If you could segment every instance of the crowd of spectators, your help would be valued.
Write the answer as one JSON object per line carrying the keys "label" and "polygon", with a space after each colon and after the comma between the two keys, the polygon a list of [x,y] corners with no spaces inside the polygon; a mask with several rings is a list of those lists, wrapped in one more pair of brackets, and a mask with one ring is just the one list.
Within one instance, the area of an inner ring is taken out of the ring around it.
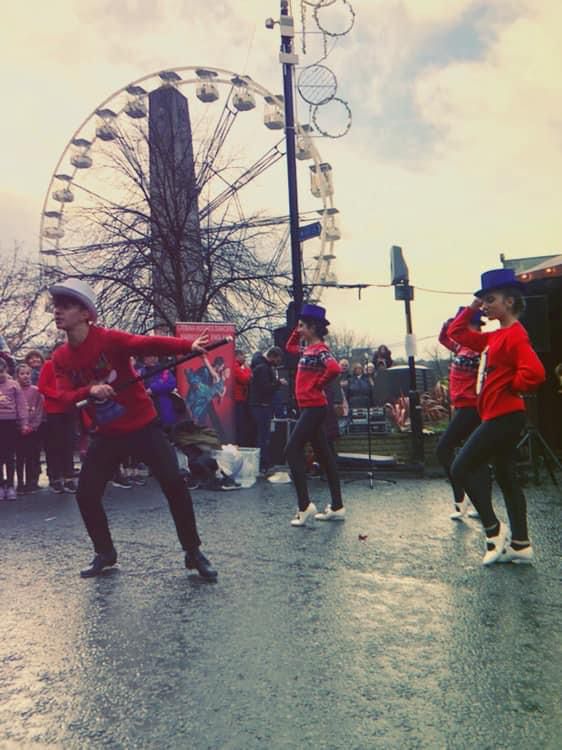
{"label": "crowd of spectators", "polygon": [[[19,496],[35,493],[39,490],[44,455],[49,489],[56,494],[75,493],[77,488],[75,456],[84,457],[93,427],[86,411],[68,410],[59,398],[51,357],[56,346],[45,357],[37,350],[29,351],[19,363],[11,356],[4,341],[0,335],[0,500],[15,500]],[[285,355],[282,349],[274,346],[263,352],[254,353],[248,365],[246,353],[239,349],[235,351],[234,376],[234,394],[236,442],[240,446],[260,448],[260,472],[267,473],[274,463],[270,454],[273,417],[287,416],[287,396],[289,389],[287,379],[279,376]],[[391,353],[385,345],[374,351],[372,361],[363,363],[340,359],[341,375],[331,386],[327,395],[332,414],[326,425],[329,441],[335,441],[354,403],[370,398],[378,371],[392,366]],[[156,356],[147,356],[133,364],[137,371],[146,377],[145,386],[154,403],[163,426],[170,431],[185,418],[185,405],[177,390],[176,378],[173,369],[159,370],[160,362]],[[146,482],[146,475],[131,455],[112,479],[115,486],[127,488]]]}

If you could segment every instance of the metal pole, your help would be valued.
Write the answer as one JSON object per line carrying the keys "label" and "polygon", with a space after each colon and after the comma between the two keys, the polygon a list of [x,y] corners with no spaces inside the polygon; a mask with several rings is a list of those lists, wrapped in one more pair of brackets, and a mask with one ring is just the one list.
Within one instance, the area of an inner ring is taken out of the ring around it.
{"label": "metal pole", "polygon": [[[423,426],[420,401],[416,378],[415,358],[413,354],[408,354],[409,380],[409,392],[410,416],[412,435],[412,460],[422,463],[424,459],[423,432]],[[413,330],[410,301],[411,297],[408,292],[404,301],[405,305],[406,324],[407,334],[412,336]]]}
{"label": "metal pole", "polygon": [[296,161],[296,139],[293,88],[293,68],[296,63],[297,59],[293,52],[294,26],[293,18],[289,14],[289,0],[281,0],[281,17],[280,21],[281,35],[281,50],[280,59],[283,69],[286,153],[289,201],[292,277],[293,285],[292,294],[294,302],[292,309],[292,315],[298,315],[302,306],[303,298],[301,245],[299,235],[299,219],[298,196]]}

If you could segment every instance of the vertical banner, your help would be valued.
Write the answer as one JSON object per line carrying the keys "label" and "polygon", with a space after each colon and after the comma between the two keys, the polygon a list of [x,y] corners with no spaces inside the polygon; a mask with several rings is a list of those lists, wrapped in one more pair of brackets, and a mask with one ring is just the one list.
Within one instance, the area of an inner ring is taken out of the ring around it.
{"label": "vertical banner", "polygon": [[[214,428],[223,444],[235,443],[234,400],[234,385],[233,376],[235,344],[234,340],[202,357],[178,366],[176,372],[177,386],[186,404],[188,415],[197,425]],[[197,323],[177,322],[176,327],[176,336],[194,339],[207,329],[210,344],[227,336],[235,336],[235,325],[226,323]]]}

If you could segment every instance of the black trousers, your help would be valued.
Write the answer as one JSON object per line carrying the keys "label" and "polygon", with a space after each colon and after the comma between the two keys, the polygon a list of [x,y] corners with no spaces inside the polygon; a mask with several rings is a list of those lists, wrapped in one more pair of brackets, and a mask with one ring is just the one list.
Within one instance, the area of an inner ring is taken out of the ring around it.
{"label": "black trousers", "polygon": [[327,414],[328,406],[303,408],[290,436],[286,450],[286,457],[297,493],[299,510],[304,511],[310,502],[307,483],[304,451],[306,443],[310,442],[314,450],[316,457],[324,470],[327,478],[331,495],[331,504],[333,511],[342,507],[341,490],[335,455],[329,445],[326,434],[324,424]]}
{"label": "black trousers", "polygon": [[39,443],[39,436],[37,430],[27,435],[18,434],[16,442],[16,470],[18,487],[21,488],[36,481],[36,468],[38,463]]}
{"label": "black trousers", "polygon": [[453,488],[454,500],[458,502],[462,501],[464,496],[464,487],[455,481],[451,476],[450,469],[455,456],[455,451],[472,433],[479,425],[481,421],[476,407],[462,407],[456,409],[453,417],[447,429],[440,438],[436,451],[437,457],[440,463],[445,469]]}
{"label": "black trousers", "polygon": [[491,528],[498,522],[492,506],[491,488],[488,476],[488,464],[492,462],[495,472],[495,477],[504,497],[511,527],[512,538],[518,541],[528,541],[526,498],[516,478],[516,447],[526,423],[525,412],[513,412],[488,421],[484,421],[471,435],[452,464],[451,473],[453,481],[464,487],[478,512],[484,528]]}
{"label": "black trousers", "polygon": [[6,483],[9,488],[14,486],[15,459],[16,443],[18,435],[18,428],[16,420],[0,420],[0,487],[4,481],[4,466],[6,470]]}
{"label": "black trousers", "polygon": [[271,439],[271,424],[273,417],[273,406],[253,405],[250,408],[252,418],[257,430],[257,446],[260,450],[260,470],[266,471],[271,465],[269,451],[269,447]]}
{"label": "black trousers", "polygon": [[75,416],[72,411],[59,414],[48,414],[45,440],[48,475],[51,482],[66,478],[72,478],[74,474],[74,467],[73,463],[75,436]]}
{"label": "black trousers", "polygon": [[82,517],[96,552],[109,552],[113,546],[107,519],[101,500],[107,483],[112,477],[120,464],[132,453],[147,465],[160,485],[167,499],[181,545],[184,550],[195,551],[200,545],[191,496],[180,474],[175,452],[159,423],[157,419],[141,429],[119,436],[98,436],[94,438],[87,452],[80,475],[76,497]]}

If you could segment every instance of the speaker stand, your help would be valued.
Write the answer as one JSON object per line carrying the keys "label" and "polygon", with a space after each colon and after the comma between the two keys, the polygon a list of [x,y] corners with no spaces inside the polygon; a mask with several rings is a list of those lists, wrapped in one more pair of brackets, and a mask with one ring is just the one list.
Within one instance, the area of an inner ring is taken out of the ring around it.
{"label": "speaker stand", "polygon": [[370,489],[373,490],[375,481],[384,482],[390,484],[396,484],[396,480],[375,477],[376,469],[373,463],[372,452],[371,416],[372,402],[372,390],[369,391],[369,400],[367,410],[367,426],[368,430],[367,434],[368,452],[368,470],[361,476],[356,476],[346,481],[346,485],[363,479],[368,477]]}

